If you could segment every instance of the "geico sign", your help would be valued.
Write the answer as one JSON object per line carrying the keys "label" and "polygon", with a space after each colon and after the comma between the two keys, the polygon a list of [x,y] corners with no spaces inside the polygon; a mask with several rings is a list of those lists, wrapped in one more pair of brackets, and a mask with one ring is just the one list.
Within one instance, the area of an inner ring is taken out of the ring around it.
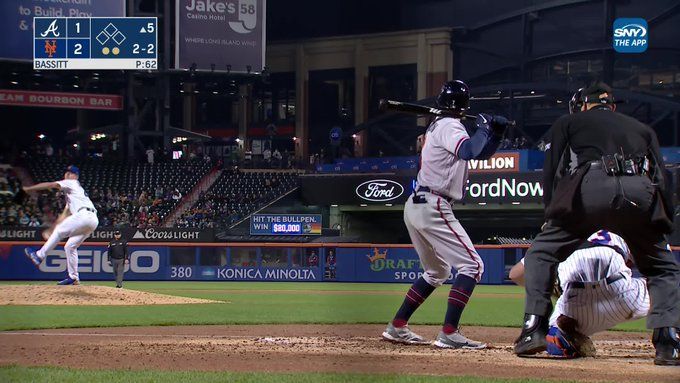
{"label": "geico sign", "polygon": [[528,182],[518,181],[515,179],[506,179],[496,178],[495,181],[476,183],[470,183],[466,188],[469,196],[474,198],[485,197],[527,197],[543,197],[543,191],[542,186],[538,181]]}
{"label": "geico sign", "polygon": [[[78,250],[78,271],[85,273],[89,272],[96,273],[102,272],[109,273],[113,272],[112,268],[107,261],[107,251],[102,252],[98,250]],[[130,263],[125,265],[125,271],[131,271],[134,273],[143,273],[148,274],[158,272],[160,264],[160,255],[155,251],[141,250],[131,252]],[[63,272],[67,270],[67,262],[64,250],[52,250],[47,256],[44,262],[40,265],[39,269],[44,272]],[[151,261],[149,266],[140,266],[140,258],[149,258]]]}

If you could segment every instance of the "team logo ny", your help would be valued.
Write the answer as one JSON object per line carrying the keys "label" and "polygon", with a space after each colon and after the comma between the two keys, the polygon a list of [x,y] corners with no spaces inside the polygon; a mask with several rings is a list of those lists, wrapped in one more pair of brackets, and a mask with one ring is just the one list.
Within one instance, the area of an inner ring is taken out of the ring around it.
{"label": "team logo ny", "polygon": [[49,40],[45,40],[45,54],[47,54],[49,58],[52,58],[54,54],[55,54],[57,49],[56,40],[51,40],[51,44]]}

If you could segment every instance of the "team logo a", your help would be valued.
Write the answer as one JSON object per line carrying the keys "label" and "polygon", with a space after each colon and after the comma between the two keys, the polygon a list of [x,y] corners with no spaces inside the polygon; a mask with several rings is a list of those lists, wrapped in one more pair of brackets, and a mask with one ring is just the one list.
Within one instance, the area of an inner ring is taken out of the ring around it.
{"label": "team logo a", "polygon": [[44,48],[45,50],[45,54],[47,54],[49,58],[52,58],[55,53],[56,53],[57,47],[57,41],[55,40],[45,40],[45,44]]}
{"label": "team logo a", "polygon": [[59,27],[57,23],[58,19],[54,19],[45,30],[41,34],[40,32],[41,37],[45,38],[46,37],[51,37],[49,38],[55,37],[55,38],[60,36]]}
{"label": "team logo a", "polygon": [[251,33],[255,28],[257,24],[257,0],[239,0],[238,9],[238,21],[232,21],[228,23],[230,27],[235,33],[246,34]]}

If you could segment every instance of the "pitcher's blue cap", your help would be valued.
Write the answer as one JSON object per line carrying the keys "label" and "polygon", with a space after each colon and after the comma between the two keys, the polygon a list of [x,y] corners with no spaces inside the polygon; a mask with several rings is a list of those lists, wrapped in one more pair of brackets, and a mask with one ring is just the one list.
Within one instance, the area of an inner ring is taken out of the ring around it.
{"label": "pitcher's blue cap", "polygon": [[78,176],[79,176],[79,168],[74,165],[71,165],[66,168],[66,171],[74,174]]}

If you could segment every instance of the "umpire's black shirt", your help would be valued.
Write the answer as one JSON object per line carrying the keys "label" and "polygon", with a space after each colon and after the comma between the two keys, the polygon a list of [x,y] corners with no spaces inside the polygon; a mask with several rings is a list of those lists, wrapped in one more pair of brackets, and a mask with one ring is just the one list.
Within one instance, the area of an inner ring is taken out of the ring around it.
{"label": "umpire's black shirt", "polygon": [[[601,159],[603,155],[622,153],[628,156],[652,154],[658,161],[662,161],[657,138],[655,133],[652,129],[631,117],[612,111],[607,106],[597,106],[589,110],[561,117],[552,126],[550,132],[551,140],[550,147],[547,151],[543,169],[544,183],[544,201],[546,208],[551,201],[555,176],[561,174],[568,168],[572,169],[589,162]],[[564,161],[560,163],[564,155]],[[658,164],[663,167],[662,163]]]}
{"label": "umpire's black shirt", "polygon": [[109,243],[108,248],[108,257],[115,259],[123,259],[127,257],[127,243],[124,239],[116,240],[114,239]]}

